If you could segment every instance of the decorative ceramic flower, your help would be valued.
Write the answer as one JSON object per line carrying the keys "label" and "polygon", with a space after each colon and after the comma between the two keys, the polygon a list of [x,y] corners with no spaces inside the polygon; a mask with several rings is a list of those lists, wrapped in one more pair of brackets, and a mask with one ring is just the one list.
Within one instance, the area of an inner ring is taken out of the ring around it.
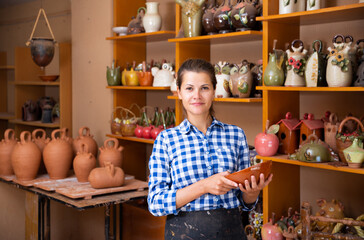
{"label": "decorative ceramic flower", "polygon": [[302,65],[303,64],[299,61],[296,61],[294,65],[295,70],[296,69],[300,69],[300,68]]}

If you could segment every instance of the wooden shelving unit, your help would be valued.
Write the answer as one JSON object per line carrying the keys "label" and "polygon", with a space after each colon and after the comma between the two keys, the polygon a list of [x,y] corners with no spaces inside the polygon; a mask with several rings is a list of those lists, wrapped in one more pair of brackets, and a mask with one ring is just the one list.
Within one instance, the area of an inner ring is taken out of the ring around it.
{"label": "wooden shelving unit", "polygon": [[125,137],[118,135],[109,134],[105,135],[108,137],[115,138],[122,140],[128,141],[132,141],[141,143],[154,144],[154,140],[153,139],[149,139],[134,137]]}
{"label": "wooden shelving unit", "polygon": [[143,33],[130,35],[118,36],[108,37],[105,39],[110,40],[127,41],[131,41],[138,42],[136,41],[146,42],[165,41],[170,38],[174,37],[176,33],[174,32],[176,31],[159,31],[157,32],[147,33]]}
{"label": "wooden shelving unit", "polygon": [[[220,102],[243,103],[251,103],[255,102],[258,103],[262,102],[262,98],[215,98],[214,101],[216,102]],[[173,100],[179,100],[177,96],[169,96],[166,98]]]}
{"label": "wooden shelving unit", "polygon": [[43,123],[40,121],[24,121],[21,119],[12,119],[8,122],[18,125],[21,125],[37,127],[46,128],[60,128],[60,124],[56,122],[54,123]]}

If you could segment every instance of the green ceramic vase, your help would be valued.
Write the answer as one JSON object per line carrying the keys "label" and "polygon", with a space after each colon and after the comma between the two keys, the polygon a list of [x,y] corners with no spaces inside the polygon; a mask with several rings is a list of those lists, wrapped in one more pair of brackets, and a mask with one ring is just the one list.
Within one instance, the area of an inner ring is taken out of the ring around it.
{"label": "green ceramic vase", "polygon": [[264,72],[263,78],[265,86],[282,86],[284,83],[284,71],[282,67],[282,66],[284,55],[283,55],[278,58],[276,52],[269,54],[269,59],[268,64]]}
{"label": "green ceramic vase", "polygon": [[364,150],[362,147],[362,143],[360,147],[358,138],[355,138],[351,146],[343,150],[344,155],[346,160],[347,160],[349,167],[360,168],[364,160]]}
{"label": "green ceramic vase", "polygon": [[107,82],[109,86],[116,86],[121,85],[121,75],[120,66],[119,66],[115,68],[115,61],[113,61],[111,68],[108,65],[107,68]]}

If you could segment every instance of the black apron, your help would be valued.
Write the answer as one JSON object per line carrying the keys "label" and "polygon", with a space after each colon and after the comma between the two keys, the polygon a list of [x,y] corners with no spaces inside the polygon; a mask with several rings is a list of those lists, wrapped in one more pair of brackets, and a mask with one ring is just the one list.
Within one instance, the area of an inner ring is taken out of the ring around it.
{"label": "black apron", "polygon": [[232,209],[225,209],[220,209],[203,211],[181,212],[177,215],[168,215],[167,218],[165,228],[165,240],[177,240],[181,239],[190,240],[206,239],[213,240],[247,240],[244,231],[240,212],[238,208]]}

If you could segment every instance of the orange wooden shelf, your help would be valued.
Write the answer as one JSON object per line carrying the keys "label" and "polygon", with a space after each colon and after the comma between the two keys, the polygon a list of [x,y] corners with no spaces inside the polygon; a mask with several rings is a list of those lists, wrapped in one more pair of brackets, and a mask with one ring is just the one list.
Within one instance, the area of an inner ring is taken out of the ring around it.
{"label": "orange wooden shelf", "polygon": [[40,121],[24,121],[21,119],[10,119],[9,121],[10,123],[24,125],[37,127],[52,128],[59,128],[60,126],[59,122],[53,123],[43,123]]}
{"label": "orange wooden shelf", "polygon": [[150,86],[146,87],[140,86],[107,86],[106,88],[118,90],[159,90],[157,91],[164,90],[170,90],[170,87],[154,87]]}
{"label": "orange wooden shelf", "polygon": [[222,34],[207,35],[195,37],[185,38],[178,38],[168,39],[169,42],[181,43],[186,42],[199,42],[203,41],[211,43],[228,43],[246,41],[251,41],[262,40],[262,35],[263,35],[261,31],[256,31],[250,30],[252,31],[234,32]]}
{"label": "orange wooden shelf", "polygon": [[132,34],[133,35],[118,36],[108,37],[105,39],[110,40],[116,40],[135,41],[144,41],[151,42],[162,41],[166,41],[170,38],[174,37],[176,35],[175,31],[158,31],[156,32],[148,33]]}
{"label": "orange wooden shelf", "polygon": [[0,120],[10,120],[15,118],[15,114],[14,113],[0,112]]}
{"label": "orange wooden shelf", "polygon": [[141,142],[141,143],[154,144],[154,140],[153,139],[149,139],[133,137],[124,137],[120,135],[107,134],[106,136],[109,137],[115,138],[128,141]]}
{"label": "orange wooden shelf", "polygon": [[364,91],[364,87],[294,87],[276,86],[257,86],[257,89],[260,90],[279,91],[305,91],[309,92],[313,91],[334,92],[359,92]]}
{"label": "orange wooden shelf", "polygon": [[332,7],[309,11],[296,12],[287,14],[281,14],[271,15],[255,18],[259,21],[268,21],[284,23],[305,25],[321,23],[336,22],[364,19],[364,3],[355,3],[357,4],[352,4],[341,6]]}
{"label": "orange wooden shelf", "polygon": [[[262,98],[214,98],[214,101],[217,102],[234,102],[247,103],[258,102],[262,102]],[[169,96],[166,98],[173,100],[178,100],[178,96]]]}
{"label": "orange wooden shelf", "polygon": [[259,159],[266,160],[271,160],[274,162],[282,163],[287,164],[300,166],[316,168],[320,169],[331,170],[335,171],[353,173],[360,174],[364,175],[364,168],[351,168],[346,166],[340,167],[333,166],[328,164],[329,163],[311,163],[288,159],[288,155],[277,155],[270,157],[264,157],[257,155],[258,160]]}
{"label": "orange wooden shelf", "polygon": [[37,81],[13,81],[15,82],[10,82],[10,84],[18,85],[22,85],[27,86],[27,85],[32,86],[59,86],[60,84],[60,82],[58,81],[53,82]]}
{"label": "orange wooden shelf", "polygon": [[0,70],[14,70],[15,68],[16,67],[11,65],[7,65],[5,66],[0,66]]}

